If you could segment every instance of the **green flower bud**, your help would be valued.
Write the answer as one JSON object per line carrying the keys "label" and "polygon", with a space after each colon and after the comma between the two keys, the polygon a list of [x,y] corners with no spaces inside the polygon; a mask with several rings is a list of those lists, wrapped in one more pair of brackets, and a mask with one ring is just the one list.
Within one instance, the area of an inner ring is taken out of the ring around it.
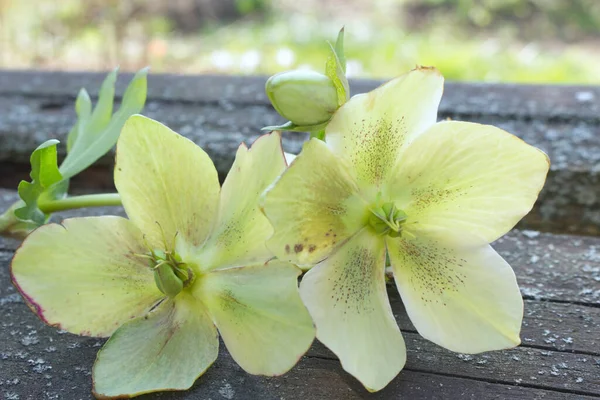
{"label": "green flower bud", "polygon": [[266,92],[273,106],[279,114],[298,126],[308,126],[317,125],[327,122],[338,107],[338,97],[335,85],[327,76],[311,71],[297,70],[277,74],[268,79],[266,86]]}

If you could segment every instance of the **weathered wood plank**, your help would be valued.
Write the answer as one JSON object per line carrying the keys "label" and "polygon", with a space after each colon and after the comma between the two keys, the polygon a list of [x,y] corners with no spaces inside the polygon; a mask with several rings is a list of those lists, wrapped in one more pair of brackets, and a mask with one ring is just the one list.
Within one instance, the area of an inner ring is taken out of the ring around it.
{"label": "weathered wood plank", "polygon": [[[458,355],[437,347],[419,336],[407,316],[395,288],[388,287],[393,309],[406,340],[409,357],[406,369],[383,391],[372,396],[342,370],[334,356],[318,342],[294,370],[281,378],[252,377],[242,372],[223,348],[218,361],[190,392],[146,396],[150,398],[244,398],[411,398],[591,399],[600,397],[600,238],[513,231],[493,245],[514,267],[526,301],[521,346],[515,349],[472,356]],[[546,187],[526,223],[540,230],[600,234],[600,88],[472,84],[447,84],[440,116],[498,125],[548,152],[554,164]],[[91,365],[101,340],[77,337],[45,326],[28,310],[9,282],[6,265],[18,243],[0,239],[0,398],[89,398]],[[212,156],[223,179],[240,141],[253,142],[262,126],[282,122],[269,105],[263,91],[264,78],[150,76],[149,99],[145,114],[161,121],[200,144]],[[103,74],[0,72],[0,167],[0,186],[15,187],[18,179],[26,178],[29,151],[51,136],[63,139],[74,121],[73,101],[79,87],[86,86],[94,96]],[[111,188],[110,156],[80,179],[92,182],[73,181],[74,188]],[[284,145],[288,151],[298,152],[305,137],[301,134],[285,134]],[[118,208],[69,212],[67,216],[123,212]],[[354,92],[368,91],[379,83],[374,81],[354,81]],[[16,198],[14,191],[0,190],[0,210]],[[121,93],[129,77],[120,78],[117,91]]]}
{"label": "weathered wood plank", "polygon": [[[535,300],[525,300],[524,308],[525,312],[521,334],[523,347],[533,348],[552,351],[559,351],[591,356],[600,359],[600,308]],[[389,287],[389,297],[399,325],[403,332],[418,333],[406,313],[404,307],[395,287]]]}
{"label": "weathered wood plank", "polygon": [[[600,164],[600,124],[588,124],[586,134],[595,140],[584,140],[576,147],[562,138],[573,130],[570,124],[539,123],[533,129],[528,122],[500,121],[487,121],[482,116],[478,122],[489,122],[510,130],[516,127],[522,131],[526,140],[543,148],[550,154],[554,164],[546,185],[534,210],[525,220],[525,226],[548,231],[563,231],[590,234],[600,234],[600,168],[596,170],[592,165]],[[228,118],[227,113],[216,107],[200,107],[161,104],[155,111],[148,110],[146,114],[165,123],[169,126],[191,138],[206,150],[213,158],[222,179],[226,175],[240,141],[250,143],[258,137],[260,127],[270,123],[280,122],[270,109],[254,106],[236,111],[250,125],[241,127],[232,120],[225,119],[219,122],[218,117]],[[29,152],[48,137],[57,137],[63,141],[73,119],[64,115],[56,118],[47,119],[42,112],[27,117],[28,123],[21,123],[22,118],[10,113],[12,120],[11,125],[20,126],[16,134],[6,133],[0,124],[0,161],[5,160],[0,165],[0,186],[14,188],[21,179],[27,179],[29,170],[28,163]],[[73,188],[78,188],[94,186],[96,190],[110,190],[112,183],[111,156],[73,182]],[[285,133],[284,146],[289,152],[298,152],[305,137],[297,133]],[[539,139],[543,134],[560,131],[557,139],[549,138],[543,141]]]}
{"label": "weathered wood plank", "polygon": [[[440,110],[440,118],[453,118],[497,125],[519,136],[547,152],[553,163],[548,182],[533,212],[522,225],[546,231],[600,235],[600,90],[596,87],[533,86],[448,83]],[[264,77],[187,77],[158,75],[150,77],[149,101],[144,114],[163,122],[201,145],[213,158],[222,178],[226,175],[239,142],[252,142],[259,134],[260,127],[283,122],[269,105],[264,94]],[[26,177],[29,152],[47,138],[56,137],[63,141],[74,120],[73,99],[82,84],[95,93],[103,75],[82,73],[14,72],[0,72],[0,109],[5,110],[0,117],[0,161],[6,161],[0,167],[17,169],[13,179],[0,180],[5,187],[14,187],[15,182]],[[284,135],[284,145],[288,151],[299,152],[305,136],[296,132]],[[352,81],[356,93],[373,89],[379,81]],[[110,169],[100,169],[103,173],[94,175],[94,184],[110,185]],[[121,92],[128,79],[127,75],[120,79],[118,87]],[[100,165],[110,165],[113,157],[104,157]],[[19,163],[16,167],[8,163]]]}
{"label": "weathered wood plank", "polygon": [[[533,232],[513,232],[495,245],[514,267],[526,297],[522,347],[515,349],[472,356],[460,355],[445,350],[423,339],[416,333],[403,308],[400,298],[392,286],[389,291],[392,306],[406,340],[409,357],[405,371],[384,391],[373,397],[390,399],[403,394],[412,398],[456,398],[461,394],[468,398],[567,398],[600,397],[600,306],[595,290],[600,290],[600,262],[595,258],[600,247],[600,238],[544,234]],[[20,394],[22,399],[45,395],[86,397],[90,387],[89,373],[95,352],[102,341],[60,333],[42,324],[25,306],[9,282],[7,265],[13,251],[0,251],[0,362],[2,367],[0,392]],[[334,356],[317,342],[302,363],[285,377],[269,379],[248,376],[241,371],[224,351],[218,362],[190,393],[158,396],[148,398],[191,398],[235,394],[236,398],[362,398],[367,394],[355,381],[341,370]],[[5,190],[0,199],[13,200],[15,194]],[[16,243],[0,242],[0,248],[13,249]],[[588,286],[594,288],[590,293],[581,291]],[[74,215],[90,212],[81,210],[70,213]],[[95,209],[94,214],[108,211]],[[21,381],[12,385],[16,376]]]}
{"label": "weathered wood plank", "polygon": [[522,291],[526,298],[556,301],[563,301],[600,306],[600,237],[579,237],[575,236],[546,234],[533,231],[514,232],[514,231],[492,244],[499,252],[515,269]]}
{"label": "weathered wood plank", "polygon": [[[221,158],[245,140],[251,141],[259,135],[262,127],[284,122],[268,104],[239,104],[224,102],[201,101],[194,103],[167,102],[150,97],[144,114],[157,119],[203,146],[212,143],[215,157]],[[521,137],[528,142],[539,147],[549,154],[553,161],[555,170],[589,171],[598,165],[600,158],[597,151],[600,147],[598,119],[582,119],[550,120],[535,115],[529,118],[500,116],[492,113],[475,113],[471,115],[463,115],[459,112],[449,109],[440,111],[440,119],[451,118],[496,125]],[[59,103],[55,100],[41,96],[31,98],[19,95],[4,96],[0,94],[0,109],[4,110],[0,120],[0,159],[18,161],[28,154],[28,149],[49,137],[64,138],[73,124],[75,117],[72,99],[64,99]],[[287,132],[289,151],[298,151],[306,135]],[[451,89],[447,89],[445,93],[450,97]],[[228,148],[222,143],[231,143]],[[55,104],[50,109],[48,104]]]}
{"label": "weathered wood plank", "polygon": [[[600,355],[600,273],[600,238],[545,234],[532,231],[514,231],[495,243],[494,247],[511,263],[517,274],[523,295],[527,298],[522,338],[525,346],[549,350],[571,351],[582,354]],[[124,215],[123,209],[117,207],[70,211],[59,215],[65,217],[81,215],[101,215],[107,213]],[[411,332],[416,332],[405,313],[399,312],[399,324],[402,329]],[[0,199],[6,204],[16,200],[16,193],[0,189]],[[401,301],[395,289],[390,289],[390,298],[395,309],[403,310]],[[19,242],[0,239],[0,249],[14,250]],[[0,207],[6,206],[0,200]]]}
{"label": "weathered wood plank", "polygon": [[[547,361],[541,360],[528,349],[479,355],[471,358],[454,354],[438,348],[409,332],[406,336],[409,353],[409,361],[406,368],[386,389],[375,395],[370,395],[353,379],[341,370],[339,363],[317,342],[311,351],[312,357],[306,357],[289,373],[279,378],[266,378],[247,375],[235,364],[222,344],[219,359],[189,392],[143,396],[149,399],[195,399],[199,398],[252,399],[355,399],[368,397],[376,399],[408,398],[413,399],[443,399],[456,398],[479,399],[571,399],[574,391],[580,394],[589,392],[591,396],[577,395],[581,399],[590,399],[600,392],[595,392],[593,359],[567,365],[570,369],[566,370],[563,363],[572,361],[569,354],[550,354],[544,356]],[[0,379],[0,392],[5,398],[34,399],[91,398],[91,369],[95,354],[104,341],[100,339],[79,337],[46,326],[31,313],[9,284],[7,265],[10,253],[0,254]],[[536,382],[522,366],[538,361],[536,372],[542,371],[550,377]],[[546,389],[547,381],[563,382],[555,386],[565,392]],[[590,381],[584,386],[577,382],[579,378]]]}
{"label": "weathered wood plank", "polygon": [[[593,306],[600,306],[600,238],[550,234],[533,231],[519,231],[515,230],[493,244],[499,252],[514,268],[524,295],[527,298],[585,304]],[[124,214],[119,208],[101,209],[77,210],[57,214],[57,218],[81,215],[101,215],[106,212]],[[0,208],[4,209],[17,198],[14,191],[0,189]],[[15,243],[0,239],[0,248],[15,249]]]}
{"label": "weathered wood plank", "polygon": [[[492,114],[500,116],[512,116],[563,119],[567,118],[598,119],[600,114],[600,87],[583,86],[470,83],[447,82],[445,96],[441,106],[441,111],[468,115],[485,114]],[[190,76],[166,74],[150,74],[148,96],[153,99],[175,102],[230,102],[236,104],[268,104],[268,100],[264,92],[264,85],[267,77],[213,76]],[[7,71],[0,72],[0,95],[10,95],[21,94],[38,97],[43,96],[74,99],[81,87],[86,87],[92,96],[96,96],[105,74],[84,72],[38,71]],[[353,79],[350,84],[354,94],[369,91],[382,84],[380,80]],[[122,94],[132,75],[131,73],[122,73],[117,83],[117,92]]]}
{"label": "weathered wood plank", "polygon": [[[474,355],[455,354],[424,339],[416,333],[403,332],[408,354],[407,370],[481,380],[489,382],[520,385],[581,394],[600,396],[600,368],[598,356],[592,356],[528,348],[523,346],[513,349]],[[310,356],[336,360],[337,358],[324,346],[317,342],[309,352]]]}

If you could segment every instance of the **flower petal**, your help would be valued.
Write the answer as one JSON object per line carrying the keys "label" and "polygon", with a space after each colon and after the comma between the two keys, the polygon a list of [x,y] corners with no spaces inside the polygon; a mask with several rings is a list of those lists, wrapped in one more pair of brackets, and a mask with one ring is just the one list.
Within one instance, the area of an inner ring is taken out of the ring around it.
{"label": "flower petal", "polygon": [[259,208],[259,197],[264,191],[286,169],[286,164],[281,146],[281,138],[279,133],[275,132],[260,137],[249,150],[244,144],[238,149],[234,163],[222,187],[219,215],[214,229],[198,257],[198,265],[205,270],[230,266],[238,266],[258,262],[263,263],[274,257],[272,252],[267,249],[265,242],[273,234],[273,228]]}
{"label": "flower petal", "polygon": [[346,171],[347,166],[330,151],[323,141],[312,139],[304,145],[303,150],[275,184],[266,194],[263,206],[266,215],[274,227],[274,234],[267,244],[279,259],[302,265],[314,264],[329,255],[334,247],[354,234],[366,223],[368,217],[365,201],[358,196],[358,188]]}
{"label": "flower petal", "polygon": [[399,155],[407,144],[436,122],[437,110],[443,90],[443,76],[434,68],[420,67],[381,86],[370,93],[354,96],[336,112],[326,128],[326,142],[335,153],[345,159],[352,166],[352,170],[362,187],[380,187],[393,170]]}
{"label": "flower petal", "polygon": [[[115,171],[115,183],[128,216],[144,233],[150,244],[164,250],[163,235],[169,243],[177,233],[178,240],[190,246],[199,246],[206,238],[211,230],[218,206],[219,184],[216,169],[208,156],[200,147],[161,124],[148,118],[136,115],[127,120],[117,144],[117,153]],[[186,253],[178,246],[178,251]]]}
{"label": "flower petal", "polygon": [[291,369],[309,348],[315,336],[315,330],[311,319],[298,294],[297,280],[300,270],[292,265],[278,261],[265,264],[216,270],[204,275],[194,289],[194,293],[208,308],[231,355],[242,368],[251,374],[272,375],[280,375]]}
{"label": "flower petal", "polygon": [[465,248],[453,247],[437,240],[420,237],[415,239],[387,238],[388,250],[397,285],[409,316],[420,334],[427,339],[450,350],[463,353],[476,353],[513,347],[520,343],[519,334],[523,313],[523,303],[513,270],[488,244]]}
{"label": "flower petal", "polygon": [[164,390],[184,390],[190,388],[198,377],[204,373],[217,358],[219,342],[217,332],[212,322],[199,303],[188,294],[182,293],[173,300],[167,300],[148,315],[129,322],[117,330],[99,352],[93,370],[94,392],[97,396],[108,397],[135,395]]}
{"label": "flower petal", "polygon": [[144,314],[164,296],[155,285],[152,271],[149,267],[146,260],[133,254],[145,253],[139,230],[129,221],[123,218],[106,216],[67,219],[61,224],[50,224],[40,227],[27,237],[14,256],[11,267],[13,281],[32,309],[47,323],[76,334],[92,336],[108,336],[123,323]]}
{"label": "flower petal", "polygon": [[404,366],[406,359],[406,351],[402,336],[392,313],[386,291],[384,274],[385,258],[384,240],[365,229],[342,246],[330,257],[307,272],[301,283],[300,293],[317,327],[317,338],[339,357],[343,368],[358,379],[370,391],[380,390],[392,380]]}
{"label": "flower petal", "polygon": [[442,122],[435,125],[411,144],[398,167],[397,174],[391,185],[390,197],[398,201],[397,205],[407,213],[406,229],[411,226],[420,231],[449,231],[452,236],[475,236],[489,244],[508,231],[526,214],[530,211],[544,183],[549,166],[549,159],[543,152],[508,133],[492,126],[461,122]]}

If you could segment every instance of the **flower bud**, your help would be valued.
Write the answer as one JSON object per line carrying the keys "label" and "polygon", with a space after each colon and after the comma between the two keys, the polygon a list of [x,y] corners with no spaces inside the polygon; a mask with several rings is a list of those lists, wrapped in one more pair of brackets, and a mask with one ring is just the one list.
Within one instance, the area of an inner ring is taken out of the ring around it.
{"label": "flower bud", "polygon": [[303,70],[295,70],[274,75],[266,82],[266,92],[273,106],[279,114],[298,126],[309,126],[321,124],[327,122],[338,107],[337,90],[332,81],[326,76],[316,72]]}

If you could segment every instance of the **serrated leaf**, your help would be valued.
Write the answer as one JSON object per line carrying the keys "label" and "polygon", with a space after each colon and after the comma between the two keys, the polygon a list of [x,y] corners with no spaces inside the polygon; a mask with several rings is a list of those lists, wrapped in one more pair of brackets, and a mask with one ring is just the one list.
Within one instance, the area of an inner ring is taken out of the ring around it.
{"label": "serrated leaf", "polygon": [[310,132],[316,132],[324,129],[327,125],[328,121],[324,123],[315,125],[308,125],[302,126],[296,125],[290,121],[286,123],[281,125],[264,127],[260,130],[267,131],[287,131]]}
{"label": "serrated leaf", "polygon": [[[56,148],[59,141],[52,139],[45,142],[36,148],[30,157],[31,169],[31,182],[21,181],[18,187],[18,194],[25,205],[15,210],[15,216],[24,221],[32,221],[39,225],[45,223],[47,216],[38,208],[38,201],[43,194],[49,197],[59,197],[66,192],[66,184],[60,183],[63,179],[57,165],[57,152]],[[64,193],[59,193],[64,189]]]}
{"label": "serrated leaf", "polygon": [[115,70],[106,78],[101,88],[98,102],[93,112],[87,121],[80,119],[77,124],[77,132],[71,146],[70,151],[60,167],[60,171],[65,179],[70,178],[88,167],[109,151],[115,145],[125,121],[132,115],[141,112],[145,104],[147,91],[147,77],[148,69],[145,68],[137,72],[125,91],[119,110],[111,116],[113,106],[114,88],[117,71]]}
{"label": "serrated leaf", "polygon": [[342,70],[345,75],[346,69],[346,60],[344,52],[344,27],[341,27],[343,28],[339,31],[337,39],[335,45],[335,49],[334,49],[340,63]]}
{"label": "serrated leaf", "polygon": [[338,105],[341,106],[349,99],[349,84],[344,71],[342,64],[337,55],[335,48],[329,42],[330,54],[326,62],[325,75],[331,79],[336,88],[338,96]]}

